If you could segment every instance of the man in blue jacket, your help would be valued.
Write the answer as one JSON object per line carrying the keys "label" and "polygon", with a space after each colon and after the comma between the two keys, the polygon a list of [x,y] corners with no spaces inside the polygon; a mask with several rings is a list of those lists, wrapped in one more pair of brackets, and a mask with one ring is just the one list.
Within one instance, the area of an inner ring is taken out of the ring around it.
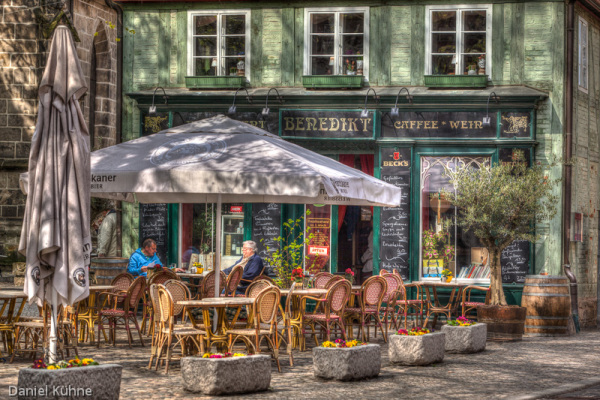
{"label": "man in blue jacket", "polygon": [[156,244],[155,240],[148,238],[142,243],[142,247],[137,249],[131,256],[128,265],[127,272],[131,274],[135,277],[140,276],[147,276],[148,265],[157,265],[158,267],[162,267],[162,263],[156,254]]}
{"label": "man in blue jacket", "polygon": [[227,275],[229,275],[235,266],[240,265],[244,267],[242,280],[236,289],[236,294],[245,294],[246,289],[252,280],[261,274],[264,268],[262,259],[256,253],[257,246],[255,241],[244,241],[242,248],[242,257],[232,266],[222,271]]}

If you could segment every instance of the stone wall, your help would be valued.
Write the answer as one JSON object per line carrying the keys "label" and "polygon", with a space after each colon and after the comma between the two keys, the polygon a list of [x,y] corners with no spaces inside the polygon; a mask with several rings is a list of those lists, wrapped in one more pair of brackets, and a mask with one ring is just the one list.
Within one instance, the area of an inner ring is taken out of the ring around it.
{"label": "stone wall", "polygon": [[[19,189],[18,180],[19,174],[27,170],[31,138],[34,132],[37,112],[37,92],[50,42],[44,39],[34,17],[33,2],[25,0],[5,0],[0,3],[0,254],[9,254],[15,251],[18,244],[24,211],[25,197]],[[116,67],[116,12],[108,7],[103,0],[75,0],[73,4],[72,21],[82,41],[76,44],[88,86],[93,73],[91,53],[95,53],[96,66],[95,79],[95,100],[90,99],[91,88],[82,101],[86,122],[90,122],[90,103],[96,111],[94,129],[90,129],[94,149],[116,144]],[[50,17],[58,10],[46,10]]]}

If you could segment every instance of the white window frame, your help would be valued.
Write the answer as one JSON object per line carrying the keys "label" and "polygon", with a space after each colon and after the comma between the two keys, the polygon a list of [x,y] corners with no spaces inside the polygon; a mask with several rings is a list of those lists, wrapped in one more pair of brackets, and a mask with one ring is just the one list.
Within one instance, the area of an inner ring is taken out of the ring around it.
{"label": "white window frame", "polygon": [[462,60],[460,56],[462,48],[462,31],[458,31],[461,25],[462,19],[462,11],[477,10],[486,10],[486,74],[490,81],[492,74],[492,9],[492,4],[471,4],[467,5],[450,5],[426,6],[426,15],[425,28],[426,32],[425,49],[425,75],[432,75],[432,56],[431,48],[432,44],[431,40],[432,36],[431,29],[431,16],[433,11],[449,11],[453,10],[457,11],[456,51],[457,61],[457,66],[455,69],[455,75],[460,66],[461,76],[465,66],[462,66]]}
{"label": "white window frame", "polygon": [[370,40],[369,29],[369,7],[327,7],[323,8],[305,8],[304,19],[304,75],[312,75],[311,70],[311,30],[310,15],[314,13],[335,13],[335,33],[334,56],[337,61],[336,66],[337,72],[342,72],[342,65],[343,54],[341,54],[341,25],[339,17],[341,13],[363,13],[364,17],[363,38],[364,38],[363,71],[364,80],[368,82],[369,70],[369,44]]}
{"label": "white window frame", "polygon": [[222,25],[222,15],[244,15],[246,20],[245,27],[245,38],[246,42],[245,51],[245,78],[250,81],[251,72],[250,68],[251,64],[251,39],[250,35],[251,9],[240,9],[238,10],[188,10],[187,48],[187,73],[189,77],[195,75],[194,66],[194,37],[198,36],[194,34],[194,17],[199,16],[217,16],[217,62],[219,71],[224,73],[215,76],[227,76],[228,74],[224,69],[223,62],[225,51],[224,28]]}
{"label": "white window frame", "polygon": [[[589,26],[587,21],[583,18],[579,16],[578,25],[578,86],[580,90],[586,93],[588,92],[589,70]],[[584,76],[584,68],[586,72]]]}

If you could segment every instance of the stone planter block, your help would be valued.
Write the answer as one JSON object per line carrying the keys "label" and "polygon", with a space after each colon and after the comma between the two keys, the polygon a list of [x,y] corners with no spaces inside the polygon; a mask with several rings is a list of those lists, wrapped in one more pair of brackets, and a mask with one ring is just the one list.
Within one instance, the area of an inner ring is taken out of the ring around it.
{"label": "stone planter block", "polygon": [[101,365],[71,368],[67,369],[51,370],[27,368],[19,369],[18,388],[9,388],[9,391],[16,391],[18,400],[41,399],[106,399],[115,400],[119,399],[122,369],[122,365],[112,364],[103,364]]}
{"label": "stone planter block", "polygon": [[419,336],[410,336],[393,334],[389,335],[389,356],[390,362],[405,365],[428,365],[434,363],[440,362],[444,359],[445,341],[445,334],[441,331]]}
{"label": "stone planter block", "polygon": [[181,361],[181,373],[185,390],[193,392],[201,392],[208,395],[213,395],[256,392],[268,390],[271,380],[271,357],[267,355],[252,355],[252,356],[215,359],[196,357],[184,357]]}
{"label": "stone planter block", "polygon": [[487,325],[483,323],[479,323],[469,326],[457,326],[443,325],[441,331],[446,334],[445,345],[445,351],[452,353],[473,353],[482,351],[486,348],[487,332]]}
{"label": "stone planter block", "polygon": [[313,348],[313,361],[314,375],[320,378],[344,381],[364,379],[378,376],[381,368],[381,355],[380,346],[375,344],[369,344],[350,348],[331,348],[317,347]]}

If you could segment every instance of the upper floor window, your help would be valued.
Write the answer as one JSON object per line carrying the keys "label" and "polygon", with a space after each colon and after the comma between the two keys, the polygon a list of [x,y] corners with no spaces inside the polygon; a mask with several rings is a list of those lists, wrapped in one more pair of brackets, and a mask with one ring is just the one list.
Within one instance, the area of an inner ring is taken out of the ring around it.
{"label": "upper floor window", "polygon": [[469,5],[467,6],[428,6],[426,24],[427,33],[426,40],[426,74],[439,75],[454,75],[479,74],[491,76],[491,5]]}
{"label": "upper floor window", "polygon": [[304,74],[309,75],[361,75],[368,76],[368,49],[369,37],[368,32],[369,22],[368,7],[346,7],[344,8],[329,8],[305,9],[305,51]]}
{"label": "upper floor window", "polygon": [[250,52],[250,10],[229,10],[227,11],[189,11],[188,16],[188,74],[195,76],[221,76],[226,75],[249,76]]}
{"label": "upper floor window", "polygon": [[588,23],[583,19],[579,17],[578,31],[579,35],[578,46],[579,53],[578,60],[579,67],[578,80],[578,85],[581,90],[587,92],[588,86]]}

